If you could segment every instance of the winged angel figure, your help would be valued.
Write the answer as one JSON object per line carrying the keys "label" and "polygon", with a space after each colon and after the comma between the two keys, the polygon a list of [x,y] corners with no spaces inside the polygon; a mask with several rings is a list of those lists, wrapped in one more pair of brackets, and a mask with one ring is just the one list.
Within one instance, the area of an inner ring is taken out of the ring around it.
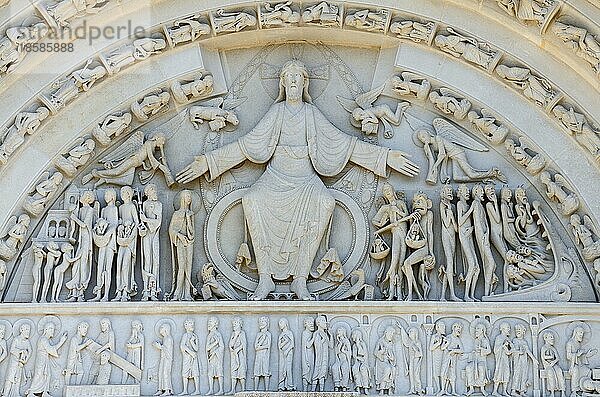
{"label": "winged angel figure", "polygon": [[[484,181],[495,179],[506,183],[506,178],[497,167],[486,170],[477,170],[469,163],[464,148],[480,152],[485,152],[489,150],[477,141],[463,133],[456,127],[442,118],[437,118],[432,121],[435,133],[423,128],[415,131],[415,143],[423,148],[429,164],[429,170],[427,175],[426,182],[433,185],[437,183],[439,174],[442,184],[452,180],[457,182]],[[447,174],[448,163],[452,164],[452,175]]]}
{"label": "winged angel figure", "polygon": [[[162,172],[168,186],[172,186],[175,182],[167,163],[164,151],[164,145],[166,141],[165,135],[161,133],[157,133],[146,139],[142,131],[137,131],[122,144],[119,148],[103,158],[98,162],[103,165],[103,169],[94,169],[82,178],[82,183],[86,184],[93,179],[97,180],[94,186],[95,188],[103,184],[108,183],[119,185],[131,185],[134,179],[135,169],[139,167],[144,168],[139,176],[140,182],[143,184],[147,183],[154,175],[158,169]],[[158,150],[158,156],[155,154]]]}
{"label": "winged angel figure", "polygon": [[358,96],[353,100],[337,96],[337,98],[342,107],[351,114],[350,119],[352,125],[358,128],[367,135],[377,134],[380,123],[384,125],[384,136],[390,139],[393,135],[393,126],[398,126],[406,109],[410,106],[409,102],[400,102],[397,106],[396,112],[393,112],[388,105],[372,105],[384,90],[385,84],[381,86]]}

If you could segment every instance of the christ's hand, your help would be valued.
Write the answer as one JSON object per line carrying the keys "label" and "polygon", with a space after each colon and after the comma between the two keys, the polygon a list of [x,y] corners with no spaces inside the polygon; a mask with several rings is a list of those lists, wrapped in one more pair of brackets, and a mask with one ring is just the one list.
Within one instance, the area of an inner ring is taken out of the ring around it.
{"label": "christ's hand", "polygon": [[200,176],[204,174],[208,171],[208,165],[205,155],[195,157],[195,160],[191,163],[185,168],[177,174],[176,179],[178,183],[185,184],[192,181]]}
{"label": "christ's hand", "polygon": [[387,165],[391,168],[400,173],[407,176],[412,177],[417,176],[419,172],[419,166],[414,163],[408,159],[409,155],[400,151],[390,150],[387,157]]}

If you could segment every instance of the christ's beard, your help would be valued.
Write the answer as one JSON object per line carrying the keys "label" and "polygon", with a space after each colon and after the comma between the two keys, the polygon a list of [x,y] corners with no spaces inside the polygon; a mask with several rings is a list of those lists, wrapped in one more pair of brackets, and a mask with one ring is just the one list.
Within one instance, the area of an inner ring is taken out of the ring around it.
{"label": "christ's beard", "polygon": [[297,88],[293,87],[289,89],[288,89],[286,94],[288,99],[293,102],[298,102],[301,98],[301,91]]}

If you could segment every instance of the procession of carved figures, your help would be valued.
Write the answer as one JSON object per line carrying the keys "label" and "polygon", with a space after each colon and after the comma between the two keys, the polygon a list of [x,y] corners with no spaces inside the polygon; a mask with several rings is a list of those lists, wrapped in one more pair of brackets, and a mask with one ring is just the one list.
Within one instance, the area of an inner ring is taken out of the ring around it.
{"label": "procession of carved figures", "polygon": [[112,319],[102,317],[96,325],[83,320],[64,332],[59,317],[48,316],[41,319],[36,327],[30,319],[20,319],[11,324],[3,319],[0,325],[0,362],[6,361],[2,389],[2,396],[49,395],[65,388],[87,386],[90,391],[124,385],[151,390],[161,395],[230,395],[242,391],[354,391],[365,394],[455,395],[466,394],[526,396],[539,393],[552,396],[600,395],[600,373],[596,349],[591,345],[592,331],[590,324],[582,321],[562,322],[547,327],[535,317],[528,321],[515,317],[497,318],[492,324],[488,318],[475,316],[470,320],[458,317],[439,318],[433,322],[430,315],[417,322],[417,316],[399,317],[380,317],[370,323],[367,315],[360,320],[319,314],[314,316],[273,317],[210,317],[201,321],[189,317],[178,323],[170,319],[154,320],[149,328],[136,319],[128,323],[128,334],[115,335]]}
{"label": "procession of carved figures", "polygon": [[[226,145],[210,143],[216,134],[236,128],[241,123],[233,109],[241,102],[221,97],[190,106],[175,119],[209,131],[206,150],[174,176],[165,149],[171,136],[164,130],[130,130],[133,119],[143,122],[167,109],[172,96],[181,104],[211,94],[215,80],[209,72],[170,84],[170,90],[157,90],[133,102],[128,112],[110,114],[92,130],[92,138],[79,139],[70,150],[53,161],[58,171],[45,173],[23,202],[24,215],[11,219],[0,242],[0,256],[5,262],[18,256],[20,267],[31,276],[31,302],[162,300],[364,299],[415,300],[513,300],[523,296],[538,300],[595,300],[592,290],[575,296],[572,287],[579,284],[560,258],[577,268],[577,262],[546,215],[551,212],[536,200],[529,201],[527,188],[507,186],[508,179],[497,166],[481,169],[472,165],[472,152],[486,153],[489,148],[445,118],[435,116],[431,124],[414,127],[416,118],[408,111],[412,103],[400,100],[395,107],[378,102],[386,84],[351,98],[336,96],[340,106],[349,113],[350,124],[366,138],[360,140],[336,128],[311,101],[309,86],[311,71],[299,60],[290,60],[275,74],[280,80],[278,97],[249,133]],[[511,158],[539,181],[547,200],[556,204],[559,214],[570,219],[575,243],[581,245],[583,258],[591,265],[592,285],[599,286],[598,236],[588,216],[577,214],[581,204],[575,190],[562,175],[546,168],[546,159],[526,137],[509,137],[509,129],[486,109],[477,110],[469,100],[448,89],[435,87],[426,79],[407,71],[388,79],[393,95],[429,101],[428,106],[458,120],[467,119],[481,138],[499,146],[502,142]],[[241,282],[219,263],[211,263],[217,253],[207,252],[208,263],[198,264],[198,249],[206,249],[207,240],[196,235],[209,225],[195,218],[199,207],[208,202],[199,195],[220,195],[202,183],[199,192],[187,184],[201,177],[213,182],[244,162],[270,165],[245,192],[241,201],[244,236],[231,267],[255,284]],[[365,236],[365,255],[346,266],[337,248],[330,243],[336,198],[320,178],[339,175],[348,165],[380,176],[380,197],[372,207],[350,216],[371,217],[370,234]],[[411,128],[413,137],[402,144],[422,152],[426,162],[420,167],[402,152],[368,142],[369,136],[392,139],[396,130],[403,123]],[[410,192],[383,180],[392,172],[423,181],[434,188]],[[125,133],[119,145],[91,163],[97,145],[106,146]],[[30,244],[25,241],[31,219],[40,217],[47,213]],[[3,287],[9,274],[4,263],[0,276]],[[66,178],[82,178],[65,189]]]}
{"label": "procession of carved figures", "polygon": [[[469,152],[485,152],[489,149],[444,118],[434,118],[430,126],[413,128],[413,142],[427,160],[420,174],[427,184],[437,186],[436,190],[404,192],[387,182],[380,183],[382,196],[371,212],[372,236],[368,236],[369,256],[345,267],[336,248],[329,245],[335,199],[318,176],[335,176],[349,163],[385,178],[391,170],[410,178],[419,176],[419,167],[401,152],[355,139],[335,127],[310,100],[308,68],[294,59],[281,68],[279,97],[250,133],[227,145],[212,147],[173,176],[165,150],[169,138],[163,131],[132,131],[122,143],[85,170],[97,144],[107,145],[128,129],[133,117],[143,121],[167,107],[171,95],[165,91],[150,94],[132,104],[130,112],[110,115],[92,131],[94,139],[83,139],[53,163],[61,171],[45,174],[23,203],[24,215],[14,219],[0,244],[0,254],[5,261],[14,258],[23,245],[30,221],[48,211],[36,236],[20,258],[22,267],[31,274],[31,302],[226,299],[363,299],[386,298],[392,300],[510,300],[513,295],[543,284],[556,274],[562,283],[534,298],[570,300],[571,292],[558,258],[566,254],[539,202],[530,202],[525,187],[510,188],[500,168],[478,169],[471,164]],[[234,266],[257,281],[252,290],[222,273],[226,269],[211,263],[195,266],[194,251],[206,243],[197,236],[196,213],[201,203],[199,193],[182,187],[204,174],[212,181],[245,161],[270,165],[244,195],[242,202],[245,237],[238,250]],[[413,74],[403,73],[390,79],[392,90],[400,96],[428,97],[434,107],[459,119],[467,118],[488,141],[505,144],[510,155],[532,175],[538,174],[548,200],[556,202],[562,215],[578,217],[579,199],[566,179],[545,169],[545,161],[526,140],[507,139],[508,131],[489,112],[472,110],[471,102],[443,88],[433,91],[430,82]],[[384,90],[384,85],[350,99],[338,96],[341,107],[350,113],[351,124],[363,134],[390,138],[404,119],[412,127],[409,102],[398,102],[395,112],[388,104],[374,104]],[[239,119],[222,98],[191,106],[185,114],[196,129],[207,120],[210,132],[238,126]],[[172,83],[171,92],[181,102],[212,92],[212,75],[204,74],[192,81]],[[595,238],[586,217],[575,237],[588,252],[584,259],[597,261]],[[54,208],[50,208],[65,181],[81,172],[81,186],[72,183]],[[171,202],[164,203],[156,181],[176,190]],[[323,294],[308,287],[315,281],[327,283],[330,294]],[[309,235],[302,226],[306,221],[315,226]],[[368,273],[367,265],[377,268],[377,276]],[[170,242],[167,253],[161,245],[161,240]],[[295,240],[307,242],[293,247],[288,245]],[[336,146],[337,154],[323,151]],[[293,186],[293,194],[280,194]],[[164,211],[166,205],[176,210]]]}

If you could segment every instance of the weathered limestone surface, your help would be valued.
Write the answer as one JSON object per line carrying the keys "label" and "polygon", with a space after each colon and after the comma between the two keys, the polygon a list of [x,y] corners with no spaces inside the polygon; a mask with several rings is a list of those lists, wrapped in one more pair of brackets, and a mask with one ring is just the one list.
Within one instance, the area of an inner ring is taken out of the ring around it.
{"label": "weathered limestone surface", "polygon": [[[0,3],[0,397],[200,395],[343,397],[365,394],[424,395],[600,396],[600,226],[600,78],[600,8],[586,0],[379,1],[164,1],[66,0],[29,3],[16,0]],[[139,36],[56,38],[71,29],[141,27]]]}

